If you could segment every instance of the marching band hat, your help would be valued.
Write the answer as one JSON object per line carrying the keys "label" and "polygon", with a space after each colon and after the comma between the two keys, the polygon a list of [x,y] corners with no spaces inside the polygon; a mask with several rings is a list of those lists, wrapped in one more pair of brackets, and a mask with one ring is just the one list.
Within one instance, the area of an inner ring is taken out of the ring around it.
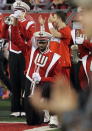
{"label": "marching band hat", "polygon": [[12,8],[13,10],[20,9],[27,11],[30,11],[30,8],[26,3],[19,0],[15,0],[17,1],[13,3]]}
{"label": "marching band hat", "polygon": [[34,37],[35,37],[37,41],[43,41],[44,42],[49,40],[53,37],[52,36],[50,33],[43,31],[44,32],[38,31],[40,32],[36,32],[34,33]]}

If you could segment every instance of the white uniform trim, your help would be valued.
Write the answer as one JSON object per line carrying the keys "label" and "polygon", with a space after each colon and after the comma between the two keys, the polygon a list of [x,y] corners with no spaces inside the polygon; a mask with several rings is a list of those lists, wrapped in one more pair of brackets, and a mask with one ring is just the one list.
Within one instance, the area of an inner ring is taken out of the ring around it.
{"label": "white uniform trim", "polygon": [[11,48],[11,40],[10,43],[10,52],[12,52],[18,54],[22,53],[22,51],[16,51]]}
{"label": "white uniform trim", "polygon": [[83,57],[82,58],[82,62],[86,76],[87,76],[88,83],[89,83],[89,79],[86,68],[87,61],[88,55],[87,55]]}
{"label": "white uniform trim", "polygon": [[59,38],[55,38],[53,37],[52,36],[51,41],[54,41],[60,43],[61,40]]}
{"label": "white uniform trim", "polygon": [[71,32],[72,40],[73,38],[73,43],[76,44],[75,39],[75,30],[74,28]]}
{"label": "white uniform trim", "polygon": [[26,26],[26,30],[28,30],[31,25],[34,24],[34,21],[30,21],[32,22],[28,22]]}
{"label": "white uniform trim", "polygon": [[12,45],[11,38],[11,34],[12,36],[11,31],[11,27],[10,25],[8,30],[9,34],[10,44],[10,51],[17,54],[19,54],[23,51],[16,51],[11,48],[11,43]]}
{"label": "white uniform trim", "polygon": [[11,44],[12,44],[10,40],[10,52],[12,52],[18,54],[22,53],[22,51],[16,51],[11,48]]}
{"label": "white uniform trim", "polygon": [[90,70],[92,73],[92,60],[90,66]]}
{"label": "white uniform trim", "polygon": [[30,60],[29,65],[26,75],[26,76],[31,82],[32,80],[29,75],[31,64],[32,66],[32,62],[34,54],[34,53],[37,48],[36,49],[33,45],[32,47],[30,56]]}
{"label": "white uniform trim", "polygon": [[37,54],[38,56],[38,60],[35,60],[39,63],[42,56],[42,54]]}
{"label": "white uniform trim", "polygon": [[47,69],[46,74],[45,72],[45,77],[47,77],[49,72],[52,67],[57,61],[60,57],[61,56],[55,53],[54,54],[52,60],[50,64]]}

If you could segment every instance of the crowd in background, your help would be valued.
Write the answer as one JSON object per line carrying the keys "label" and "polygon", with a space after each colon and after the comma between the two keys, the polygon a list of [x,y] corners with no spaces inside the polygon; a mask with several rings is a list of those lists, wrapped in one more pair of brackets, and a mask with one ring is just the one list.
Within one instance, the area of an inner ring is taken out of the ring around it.
{"label": "crowd in background", "polygon": [[[68,1],[69,0],[22,0],[25,2],[30,6],[31,10],[36,10],[34,11],[41,10],[47,10],[62,9],[66,9],[75,8],[75,6],[72,2],[72,0]],[[11,5],[14,1],[15,0],[10,1],[12,0],[0,0],[0,9],[3,10],[1,9],[11,10]]]}

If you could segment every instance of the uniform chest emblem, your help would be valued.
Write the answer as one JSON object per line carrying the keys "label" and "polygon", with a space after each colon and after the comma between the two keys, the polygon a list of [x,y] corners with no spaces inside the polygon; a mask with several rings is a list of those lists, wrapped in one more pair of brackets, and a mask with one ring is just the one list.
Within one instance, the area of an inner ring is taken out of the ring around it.
{"label": "uniform chest emblem", "polygon": [[42,55],[44,54],[38,53],[34,61],[35,64],[40,67],[44,67],[46,65],[48,58],[49,57]]}

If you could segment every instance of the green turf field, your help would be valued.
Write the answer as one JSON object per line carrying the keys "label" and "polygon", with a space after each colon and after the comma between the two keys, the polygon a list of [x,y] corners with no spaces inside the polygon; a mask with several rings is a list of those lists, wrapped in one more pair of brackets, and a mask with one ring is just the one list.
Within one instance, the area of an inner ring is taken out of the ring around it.
{"label": "green turf field", "polygon": [[11,114],[10,109],[10,105],[11,107],[10,100],[11,99],[4,100],[0,99],[0,122],[6,121],[7,122],[14,122],[12,121],[16,122],[14,121],[19,122],[25,122],[25,118],[24,117],[20,118],[22,117],[14,118],[16,117],[10,117],[10,112]]}
{"label": "green turf field", "polygon": [[[11,106],[10,99],[4,100],[3,101],[0,97],[0,122],[25,122],[26,121],[24,117],[20,118],[22,117],[16,117],[18,118],[12,117],[10,117],[10,112],[11,114],[10,109]],[[58,129],[51,129],[49,130],[45,130],[48,131],[62,131]]]}

